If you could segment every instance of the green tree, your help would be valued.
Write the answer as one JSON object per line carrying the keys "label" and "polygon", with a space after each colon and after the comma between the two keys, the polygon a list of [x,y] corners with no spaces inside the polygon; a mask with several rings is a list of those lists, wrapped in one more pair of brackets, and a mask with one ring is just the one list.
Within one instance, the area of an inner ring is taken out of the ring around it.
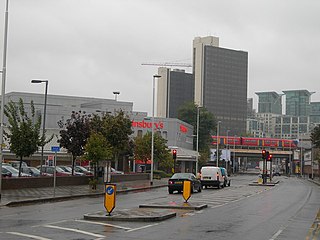
{"label": "green tree", "polygon": [[320,148],[320,124],[318,125],[312,130],[311,135],[311,140],[313,145],[315,145],[315,147]]}
{"label": "green tree", "polygon": [[94,175],[96,179],[97,171],[96,167],[101,160],[107,160],[112,158],[112,149],[111,145],[107,142],[106,138],[100,133],[95,133],[95,132],[90,134],[90,137],[89,137],[85,146],[85,159],[90,160],[91,160],[94,166]]}
{"label": "green tree", "polygon": [[318,163],[318,173],[320,173],[320,150],[319,152],[320,146],[320,124],[313,129],[311,133],[311,137],[312,145],[316,148],[314,152],[315,159]]}
{"label": "green tree", "polygon": [[[202,107],[199,110],[199,150],[200,154],[199,163],[199,167],[210,159],[210,151],[212,140],[212,135],[216,129],[217,123],[213,114],[209,112],[206,108]],[[197,134],[197,116],[198,106],[192,102],[188,102],[181,107],[178,111],[178,118],[181,120],[190,124],[194,127],[194,136],[198,135]],[[195,136],[193,144],[196,150],[196,142],[197,140]]]}
{"label": "green tree", "polygon": [[41,116],[35,117],[35,110],[33,102],[32,100],[30,104],[31,109],[30,118],[25,110],[24,104],[22,99],[20,98],[17,104],[11,101],[6,105],[5,104],[4,113],[8,120],[8,130],[10,131],[4,133],[6,138],[9,142],[10,151],[16,154],[16,156],[20,158],[19,171],[19,176],[21,176],[21,168],[23,157],[28,157],[35,153],[42,144],[44,145],[52,140],[53,136],[47,140],[40,136]]}
{"label": "green tree", "polygon": [[60,139],[57,140],[61,147],[66,148],[68,152],[72,154],[72,174],[74,174],[74,170],[75,162],[76,158],[82,156],[85,151],[85,146],[90,135],[90,122],[91,116],[81,112],[81,111],[77,112],[73,111],[70,118],[64,124],[62,120],[58,121],[59,128],[63,128],[60,132]]}
{"label": "green tree", "polygon": [[[171,156],[168,150],[166,145],[167,141],[158,134],[154,134],[154,165],[163,170],[167,170],[172,168],[173,166],[173,161]],[[135,139],[135,143],[134,156],[135,160],[141,160],[146,163],[148,161],[146,160],[151,160],[151,151],[152,137],[152,133],[148,131],[145,135],[136,137]],[[170,162],[170,158],[172,162],[171,164]]]}
{"label": "green tree", "polygon": [[131,120],[123,111],[119,111],[114,115],[109,114],[105,114],[101,117],[97,115],[94,115],[90,124],[91,131],[98,132],[102,134],[106,139],[111,146],[112,147],[113,159],[117,162],[119,158],[125,156],[132,155],[133,144],[129,136],[133,133],[131,126]]}

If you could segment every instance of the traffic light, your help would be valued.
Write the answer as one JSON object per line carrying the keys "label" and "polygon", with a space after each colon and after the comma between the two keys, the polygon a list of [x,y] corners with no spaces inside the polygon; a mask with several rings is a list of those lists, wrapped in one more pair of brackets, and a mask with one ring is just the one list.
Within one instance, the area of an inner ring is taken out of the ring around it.
{"label": "traffic light", "polygon": [[177,149],[176,151],[175,149],[172,151],[173,159],[176,160]]}
{"label": "traffic light", "polygon": [[264,148],[262,151],[262,159],[266,159],[267,153],[267,152]]}
{"label": "traffic light", "polygon": [[267,159],[267,161],[272,161],[272,154],[268,154]]}

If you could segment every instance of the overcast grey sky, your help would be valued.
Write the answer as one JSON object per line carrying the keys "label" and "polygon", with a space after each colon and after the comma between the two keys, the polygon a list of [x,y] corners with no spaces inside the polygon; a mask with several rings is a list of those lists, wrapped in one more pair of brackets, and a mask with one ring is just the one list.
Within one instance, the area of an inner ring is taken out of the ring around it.
{"label": "overcast grey sky", "polygon": [[[157,66],[141,66],[145,62],[177,62],[192,63],[192,42],[195,37],[212,35],[220,38],[220,47],[247,51],[249,55],[248,84],[248,96],[257,99],[254,93],[260,91],[275,91],[279,93],[283,90],[305,89],[317,92],[311,97],[312,101],[320,101],[320,0],[235,0],[231,1],[203,0],[190,1],[182,0],[9,0],[9,31],[6,92],[18,91],[40,93],[44,93],[44,85],[30,83],[30,79],[49,79],[49,94],[81,96],[103,98],[114,98],[113,91],[121,91],[118,100],[134,102],[134,110],[151,112],[152,92],[152,75],[157,73]],[[2,62],[5,0],[0,0],[0,37],[1,67]]]}

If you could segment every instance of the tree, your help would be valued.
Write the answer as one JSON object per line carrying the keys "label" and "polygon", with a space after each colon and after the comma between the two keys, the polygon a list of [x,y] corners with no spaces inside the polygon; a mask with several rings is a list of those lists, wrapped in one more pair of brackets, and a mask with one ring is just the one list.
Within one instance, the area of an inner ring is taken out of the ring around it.
{"label": "tree", "polygon": [[64,124],[61,119],[58,123],[59,127],[64,129],[60,130],[60,139],[57,140],[61,147],[66,148],[68,152],[72,154],[72,174],[74,174],[74,170],[75,162],[76,158],[83,155],[85,151],[85,146],[90,135],[90,120],[91,116],[81,112],[81,111],[77,112],[73,111],[70,118]]}
{"label": "tree", "polygon": [[318,175],[320,180],[320,159],[319,155],[320,143],[320,124],[313,129],[311,133],[311,137],[312,145],[316,148],[317,148],[314,155],[316,160],[318,161]]}
{"label": "tree", "polygon": [[9,142],[10,151],[16,154],[16,156],[20,158],[19,171],[19,178],[21,175],[21,168],[23,157],[28,157],[35,153],[42,144],[44,145],[53,139],[53,135],[47,140],[40,136],[41,116],[35,117],[35,110],[33,102],[32,100],[30,104],[31,110],[31,114],[30,118],[25,110],[23,100],[20,98],[17,105],[12,101],[5,105],[4,112],[8,120],[8,130],[10,131],[4,133]]}
{"label": "tree", "polygon": [[[210,151],[212,139],[211,136],[215,130],[217,125],[216,121],[212,113],[208,112],[206,108],[202,107],[199,110],[199,142],[198,140],[200,156],[199,163],[199,167],[204,163],[210,158]],[[194,136],[198,135],[197,134],[197,116],[198,106],[192,102],[188,102],[181,107],[178,111],[178,118],[181,120],[190,124],[194,127]],[[196,142],[197,140],[195,136],[193,144],[194,145],[194,149],[196,149]]]}
{"label": "tree", "polygon": [[121,156],[132,155],[132,141],[130,140],[130,136],[133,132],[131,125],[131,119],[122,111],[120,111],[114,115],[105,114],[101,117],[95,114],[90,124],[91,131],[98,132],[102,134],[106,138],[107,142],[111,145],[112,149],[113,157],[116,163]]}
{"label": "tree", "polygon": [[[158,134],[154,134],[154,165],[155,165],[165,170],[172,168],[173,164],[172,156],[170,154],[168,150],[166,145],[167,141]],[[151,160],[151,152],[152,134],[151,132],[147,132],[144,136],[139,136],[135,138],[135,145],[134,154],[135,160],[141,160],[146,163],[147,163],[148,160]],[[172,166],[170,163],[170,158],[172,162]]]}
{"label": "tree", "polygon": [[94,170],[94,175],[96,178],[96,165],[97,167],[99,161],[104,160],[111,159],[112,157],[112,149],[111,145],[107,142],[106,138],[100,133],[95,133],[95,132],[90,135],[90,136],[85,146],[85,158],[89,160],[91,160],[95,167]]}
{"label": "tree", "polygon": [[320,148],[320,124],[318,125],[312,130],[311,135],[311,140],[313,145],[315,145],[315,147]]}

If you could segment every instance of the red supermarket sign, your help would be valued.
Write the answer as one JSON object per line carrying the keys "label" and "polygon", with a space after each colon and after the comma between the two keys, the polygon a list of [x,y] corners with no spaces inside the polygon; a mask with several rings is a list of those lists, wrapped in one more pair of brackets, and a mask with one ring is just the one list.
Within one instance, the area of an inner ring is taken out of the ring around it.
{"label": "red supermarket sign", "polygon": [[[147,122],[143,120],[141,121],[132,121],[132,127],[137,128],[152,128],[152,122]],[[159,121],[160,122],[154,122],[154,128],[159,129],[163,129],[164,125],[163,122]]]}

